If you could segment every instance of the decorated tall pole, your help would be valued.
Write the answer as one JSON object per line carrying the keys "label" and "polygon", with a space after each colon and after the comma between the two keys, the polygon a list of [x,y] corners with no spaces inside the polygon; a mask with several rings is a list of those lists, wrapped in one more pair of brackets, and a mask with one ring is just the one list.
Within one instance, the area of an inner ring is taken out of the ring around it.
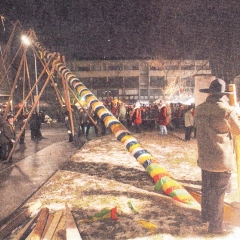
{"label": "decorated tall pole", "polygon": [[[240,189],[240,137],[239,135],[235,135],[237,136],[234,136],[235,149],[236,153],[236,164],[237,168],[238,182],[238,189]],[[236,93],[236,89],[235,84],[229,84],[229,91],[234,93],[229,96],[229,101],[230,105],[235,106],[233,107],[238,107]],[[240,194],[239,192],[239,196],[240,198]]]}
{"label": "decorated tall pole", "polygon": [[[155,190],[157,191],[161,189],[163,190],[165,194],[178,201],[192,206],[193,207],[199,208],[199,204],[180,184],[170,177],[170,175],[158,162],[137,140],[105,106],[97,98],[65,65],[64,63],[60,62],[56,64],[56,69],[66,80],[70,87],[74,88],[78,94],[86,99],[87,104],[104,123],[106,127],[110,128],[112,132],[115,136],[117,140],[124,144],[126,148],[145,169],[152,178],[155,184]],[[51,55],[46,48],[41,45],[35,38],[32,38],[32,41],[37,49],[41,52],[44,57],[48,59]]]}

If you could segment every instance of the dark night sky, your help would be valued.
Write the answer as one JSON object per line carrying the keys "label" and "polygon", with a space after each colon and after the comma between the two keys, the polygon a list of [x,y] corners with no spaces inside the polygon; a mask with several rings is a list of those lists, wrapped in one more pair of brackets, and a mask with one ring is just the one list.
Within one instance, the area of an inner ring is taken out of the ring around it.
{"label": "dark night sky", "polygon": [[[240,65],[240,24],[240,1],[217,0],[213,1],[207,0],[64,0],[0,0],[0,13],[6,17],[5,28],[10,28],[8,20],[13,21],[19,19],[24,29],[34,28],[40,42],[54,51],[58,51],[69,58],[86,59],[123,59],[146,58],[181,58],[195,59],[208,58],[219,72],[223,68],[236,74]],[[1,40],[7,35],[7,29],[4,33],[2,25],[0,31]]]}

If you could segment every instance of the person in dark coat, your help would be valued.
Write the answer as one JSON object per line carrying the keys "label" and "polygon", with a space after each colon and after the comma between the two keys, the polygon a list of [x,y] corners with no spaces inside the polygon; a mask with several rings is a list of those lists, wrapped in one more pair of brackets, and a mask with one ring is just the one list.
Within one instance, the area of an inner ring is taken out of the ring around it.
{"label": "person in dark coat", "polygon": [[79,149],[83,144],[82,139],[81,141],[80,126],[80,119],[79,112],[78,108],[74,105],[71,106],[72,111],[73,125],[74,129],[73,142],[74,143],[75,147]]}
{"label": "person in dark coat", "polygon": [[85,133],[85,129],[87,126],[87,120],[88,118],[87,113],[82,109],[84,108],[80,108],[79,111],[80,127],[80,133],[84,135]]}
{"label": "person in dark coat", "polygon": [[[7,118],[7,120],[3,125],[1,133],[1,157],[3,161],[7,160],[8,157],[10,152],[11,152],[13,145],[16,141],[15,142],[16,135],[14,123],[13,124],[14,119],[13,115],[8,115]],[[12,156],[10,160],[9,158],[10,162],[12,160]]]}
{"label": "person in dark coat", "polygon": [[41,131],[40,131],[42,120],[40,116],[39,116],[37,112],[34,112],[31,117],[30,120],[30,124],[31,136],[31,140],[36,141],[40,140],[42,137]]}
{"label": "person in dark coat", "polygon": [[[86,134],[86,138],[89,139],[89,131],[92,126],[94,127],[94,131],[96,136],[98,136],[98,130],[97,125],[98,117],[93,111],[89,110],[89,115],[87,121]],[[91,116],[91,120],[90,118]]]}
{"label": "person in dark coat", "polygon": [[[22,113],[18,116],[17,125],[20,129],[20,131],[21,131],[27,119],[27,115],[26,113]],[[25,136],[25,129],[24,129],[20,137],[19,144],[24,144]]]}

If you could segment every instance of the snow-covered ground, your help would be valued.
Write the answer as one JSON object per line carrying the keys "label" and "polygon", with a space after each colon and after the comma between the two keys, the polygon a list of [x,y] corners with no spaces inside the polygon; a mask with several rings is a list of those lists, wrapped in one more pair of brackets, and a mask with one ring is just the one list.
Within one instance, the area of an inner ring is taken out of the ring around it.
{"label": "snow-covered ground", "polygon": [[[147,172],[113,135],[109,135],[92,140],[85,144],[71,159],[64,167],[60,170],[26,203],[31,204],[38,200],[42,201],[42,206],[47,206],[53,211],[63,208],[66,201],[70,207],[83,240],[87,239],[102,239],[106,240],[121,239],[223,239],[238,239],[240,232],[239,227],[233,227],[232,233],[224,236],[214,236],[207,234],[207,224],[201,224],[200,211],[173,200],[161,192],[154,192],[154,182]],[[173,178],[185,187],[200,191],[201,183],[200,170],[196,165],[197,153],[196,139],[186,143],[179,137],[171,135],[163,136],[154,131],[134,135],[138,142],[156,158],[161,166],[167,170]],[[236,177],[236,173],[233,173],[233,192],[225,198],[231,204],[239,204]],[[117,207],[117,220],[110,217],[90,218],[106,209],[110,210]]]}

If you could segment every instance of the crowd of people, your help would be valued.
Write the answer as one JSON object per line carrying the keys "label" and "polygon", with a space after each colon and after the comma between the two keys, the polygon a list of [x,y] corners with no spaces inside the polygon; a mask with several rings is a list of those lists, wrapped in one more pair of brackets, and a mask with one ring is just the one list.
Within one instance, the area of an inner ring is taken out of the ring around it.
{"label": "crowd of people", "polygon": [[[158,130],[160,135],[164,135],[168,134],[168,129],[185,129],[185,141],[190,141],[193,131],[196,138],[196,131],[194,125],[194,105],[186,106],[179,103],[175,104],[171,103],[167,104],[162,101],[158,103],[155,103],[148,106],[143,104],[142,106],[139,101],[132,105],[127,105],[122,102],[115,102],[104,106],[128,129],[136,133],[139,133],[146,130]],[[65,112],[65,125],[67,129],[69,137],[69,142],[73,142],[76,147],[81,147],[84,140],[83,135],[88,141],[89,137],[89,131],[91,127],[94,129],[95,136],[105,135],[107,130],[102,120],[90,109],[80,107],[79,109],[73,104],[71,108],[73,127],[71,127],[70,115],[68,111]]]}
{"label": "crowd of people", "polygon": [[194,105],[184,105],[180,103],[165,103],[163,100],[156,103],[151,104],[147,106],[146,104],[141,105],[138,101],[133,105],[126,105],[123,103],[116,104],[107,108],[118,118],[120,122],[128,127],[135,126],[135,132],[138,133],[147,129],[148,130],[159,129],[159,133],[162,135],[166,135],[168,133],[168,129],[174,130],[175,129],[186,129],[185,137],[185,141],[189,141],[192,134],[194,131],[194,137],[196,137],[196,129],[194,125]]}
{"label": "crowd of people", "polygon": [[[158,129],[159,134],[165,135],[168,133],[168,129],[182,128],[186,128],[185,140],[189,141],[191,137],[191,133],[194,132],[194,108],[180,104],[165,104],[162,100],[158,103],[155,103],[148,106],[146,105],[141,105],[139,101],[132,105],[127,105],[122,102],[118,102],[112,103],[106,106],[113,115],[129,130],[138,133],[147,130],[153,130]],[[85,140],[89,140],[89,136],[90,128],[94,128],[95,137],[104,135],[108,132],[102,120],[90,109],[81,108],[79,109],[73,104],[71,108],[72,114],[73,130],[72,130],[69,112],[64,112],[64,121],[68,132],[69,142],[73,142],[78,149],[85,143]],[[24,144],[25,134],[25,129],[23,129],[24,123],[29,115],[25,113],[19,115],[16,122],[10,122],[13,118],[11,114],[7,116],[6,121],[1,120],[0,129],[0,159],[6,160],[16,138],[16,132],[15,128],[22,133],[19,139],[19,144]],[[31,133],[31,140],[37,142],[43,138],[41,131],[41,126],[45,121],[45,117],[42,111],[38,112],[34,112],[28,122]],[[11,137],[6,135],[11,132]],[[191,114],[188,113],[191,109]]]}

